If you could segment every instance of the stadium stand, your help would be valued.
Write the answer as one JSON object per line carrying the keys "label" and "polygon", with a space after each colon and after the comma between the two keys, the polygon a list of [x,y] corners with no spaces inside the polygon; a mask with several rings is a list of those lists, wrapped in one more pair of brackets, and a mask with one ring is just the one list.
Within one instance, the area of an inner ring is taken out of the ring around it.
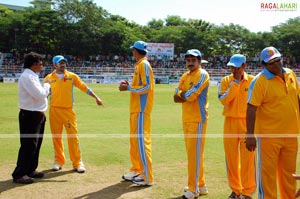
{"label": "stadium stand", "polygon": [[[84,79],[88,83],[92,82],[95,83],[114,83],[124,79],[130,80],[133,71],[134,63],[131,57],[115,56],[103,56],[95,58],[90,57],[88,61],[84,60],[86,58],[79,58],[69,57],[68,66],[68,70],[74,72]],[[178,58],[173,60],[160,60],[150,59],[156,81],[156,83],[177,83],[180,77],[186,70],[184,67],[185,63],[183,59]],[[9,78],[10,82],[13,77],[16,82],[23,70],[23,63],[19,60],[23,60],[21,58],[15,57],[10,54],[2,54],[0,61],[0,81],[4,81],[4,78]],[[213,81],[219,81],[221,77],[232,73],[226,65],[228,61],[228,57],[224,56],[214,56],[207,59],[208,63],[202,64],[202,67],[206,69],[210,75]],[[246,72],[253,75],[258,74],[262,69],[258,59],[256,58],[251,58],[247,60],[247,65]],[[52,72],[53,68],[51,61],[51,56],[45,56],[45,65],[43,70],[40,75],[41,78],[45,77],[48,73]],[[291,61],[287,58],[283,59],[286,68],[287,67],[293,69],[298,77],[300,76],[300,64],[294,63],[290,66]]]}

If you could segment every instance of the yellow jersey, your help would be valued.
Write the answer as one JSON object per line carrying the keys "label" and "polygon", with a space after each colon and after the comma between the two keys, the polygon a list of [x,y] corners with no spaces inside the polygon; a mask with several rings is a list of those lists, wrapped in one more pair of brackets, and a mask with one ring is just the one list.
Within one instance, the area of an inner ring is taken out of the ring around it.
{"label": "yellow jersey", "polygon": [[91,91],[85,83],[81,80],[79,76],[72,72],[65,70],[64,75],[64,76],[61,80],[57,75],[55,70],[44,78],[46,79],[44,80],[50,80],[51,87],[50,96],[50,106],[54,107],[63,108],[71,108],[73,107],[74,99],[74,94],[73,92],[74,86],[78,88],[82,91],[88,94]]}
{"label": "yellow jersey", "polygon": [[285,82],[279,77],[275,75],[265,68],[252,80],[249,90],[248,103],[252,105],[257,107],[256,115],[255,128],[255,134],[299,134],[299,107],[298,100],[299,90],[298,81],[294,72],[287,68],[282,68]]}
{"label": "yellow jersey", "polygon": [[208,97],[209,79],[210,81],[209,75],[206,70],[205,70],[200,67],[198,69],[192,72],[188,71],[183,74],[177,87],[175,91],[175,95],[181,92],[185,92],[185,96],[184,96],[186,101],[182,103],[182,118],[183,122],[205,122],[208,117]]}
{"label": "yellow jersey", "polygon": [[135,67],[131,85],[128,86],[128,90],[130,91],[130,113],[137,113],[142,112],[146,113],[151,114],[153,106],[154,98],[154,77],[153,73],[152,68],[146,57],[145,57],[141,59],[135,64]]}
{"label": "yellow jersey", "polygon": [[240,81],[236,81],[233,76],[233,74],[226,76],[222,78],[218,89],[218,97],[221,103],[224,105],[223,114],[225,117],[242,118],[246,118],[247,101],[248,95],[248,91],[250,84],[254,77],[255,76],[249,75],[245,72],[244,71],[243,79]]}

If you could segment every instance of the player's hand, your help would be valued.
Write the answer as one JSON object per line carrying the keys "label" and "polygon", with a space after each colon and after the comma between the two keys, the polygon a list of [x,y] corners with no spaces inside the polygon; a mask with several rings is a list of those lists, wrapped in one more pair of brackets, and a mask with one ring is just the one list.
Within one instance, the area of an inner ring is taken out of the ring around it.
{"label": "player's hand", "polygon": [[181,98],[185,100],[185,93],[187,92],[183,91],[182,91],[180,95]]}
{"label": "player's hand", "polygon": [[175,103],[182,103],[186,101],[180,97],[176,94],[175,94],[173,98]]}
{"label": "player's hand", "polygon": [[295,178],[293,179],[300,180],[300,175],[294,174],[291,175]]}
{"label": "player's hand", "polygon": [[98,96],[96,99],[96,101],[97,105],[101,106],[105,106],[104,105],[102,101]]}
{"label": "player's hand", "polygon": [[246,147],[250,152],[255,151],[256,147],[256,139],[254,135],[250,134],[246,134],[246,138],[245,143],[246,143]]}
{"label": "player's hand", "polygon": [[128,89],[128,85],[126,84],[120,84],[119,86],[119,90],[122,91],[127,91]]}
{"label": "player's hand", "polygon": [[122,81],[119,86],[119,90],[122,91],[127,91],[128,89],[128,85],[129,85],[128,81]]}
{"label": "player's hand", "polygon": [[129,85],[129,83],[126,79],[125,81],[121,81],[120,85],[121,84],[124,84]]}

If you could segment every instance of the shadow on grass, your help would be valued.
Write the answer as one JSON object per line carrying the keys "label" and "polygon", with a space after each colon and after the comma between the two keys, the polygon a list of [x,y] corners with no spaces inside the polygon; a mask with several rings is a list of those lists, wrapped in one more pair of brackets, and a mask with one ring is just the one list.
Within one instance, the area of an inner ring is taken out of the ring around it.
{"label": "shadow on grass", "polygon": [[[182,194],[181,196],[179,196],[168,198],[171,199],[183,199],[183,198]],[[196,198],[199,199],[203,198],[204,199],[208,197],[205,197],[209,195],[201,195]]]}
{"label": "shadow on grass", "polygon": [[[183,196],[182,195],[180,196],[169,198],[172,199],[183,199]],[[204,199],[208,197],[204,197],[207,195],[201,195],[196,198],[199,199],[203,198]]]}
{"label": "shadow on grass", "polygon": [[[66,171],[62,171],[54,172],[51,170],[43,170],[45,171],[41,171],[46,175],[44,177],[39,179],[35,179],[36,184],[37,183],[44,182],[66,182],[66,180],[51,180],[49,179],[53,178],[64,175],[72,173],[74,173],[76,172],[72,170]],[[0,193],[4,192],[15,188],[18,187],[26,186],[26,184],[23,184],[13,183],[13,180],[11,179],[8,180],[0,181]]]}
{"label": "shadow on grass", "polygon": [[59,171],[53,171],[50,169],[46,170],[41,171],[46,175],[44,177],[40,179],[36,179],[37,182],[67,182],[67,180],[51,180],[51,178],[53,178],[69,174],[73,173],[77,173],[73,170]]}
{"label": "shadow on grass", "polygon": [[151,187],[149,186],[141,186],[135,185],[130,182],[126,181],[122,181],[120,182],[115,184],[104,188],[98,191],[82,195],[73,199],[97,199],[101,198],[110,199],[114,199],[118,198],[124,194],[127,193],[140,190],[143,189]]}

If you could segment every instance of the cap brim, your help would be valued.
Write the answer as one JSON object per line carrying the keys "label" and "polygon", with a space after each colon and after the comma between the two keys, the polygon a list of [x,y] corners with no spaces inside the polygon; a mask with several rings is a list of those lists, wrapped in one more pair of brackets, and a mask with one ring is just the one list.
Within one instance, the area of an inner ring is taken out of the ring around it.
{"label": "cap brim", "polygon": [[184,56],[195,56],[196,57],[200,55],[193,53],[189,53]]}
{"label": "cap brim", "polygon": [[240,68],[241,66],[232,65],[228,65],[226,66],[231,66],[235,68]]}
{"label": "cap brim", "polygon": [[147,49],[143,49],[143,50],[137,48],[133,46],[131,46],[130,49],[134,49],[132,48],[139,50],[139,51],[143,51],[147,53],[149,51]]}
{"label": "cap brim", "polygon": [[67,61],[67,60],[63,58],[60,59],[56,61],[58,62],[55,63],[58,63],[62,61],[68,62]]}
{"label": "cap brim", "polygon": [[228,61],[227,66],[231,66],[236,68],[240,68],[243,64],[240,64],[239,67],[236,63],[230,62],[229,63]]}
{"label": "cap brim", "polygon": [[271,57],[266,61],[264,60],[265,63],[267,63],[272,60],[276,58],[278,58],[282,56],[280,55],[276,54]]}

